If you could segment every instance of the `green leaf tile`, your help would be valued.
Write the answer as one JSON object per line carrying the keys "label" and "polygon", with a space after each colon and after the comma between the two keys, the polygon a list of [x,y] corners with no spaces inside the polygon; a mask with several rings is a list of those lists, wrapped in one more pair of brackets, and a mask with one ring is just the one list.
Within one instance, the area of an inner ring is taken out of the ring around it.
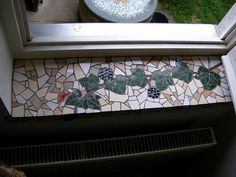
{"label": "green leaf tile", "polygon": [[119,75],[113,80],[107,80],[105,84],[105,89],[108,90],[109,90],[115,93],[120,94],[125,94],[126,90],[126,85],[128,80],[127,77],[120,75]]}
{"label": "green leaf tile", "polygon": [[161,91],[165,90],[166,89],[171,85],[174,85],[173,79],[170,74],[170,72],[164,72],[156,71],[152,73],[152,75],[151,79],[156,81],[156,88]]}
{"label": "green leaf tile", "polygon": [[193,73],[190,69],[186,63],[182,62],[176,62],[176,66],[173,70],[172,77],[187,82],[185,83],[190,83],[192,81],[193,77]]}
{"label": "green leaf tile", "polygon": [[127,85],[132,86],[138,86],[142,88],[143,88],[147,85],[148,81],[147,77],[143,69],[138,68],[134,70],[128,80]]}
{"label": "green leaf tile", "polygon": [[204,89],[207,90],[213,90],[217,85],[221,85],[220,84],[221,77],[217,74],[202,66],[201,66],[198,71],[197,75],[194,77],[199,80],[200,80],[203,85]]}
{"label": "green leaf tile", "polygon": [[89,77],[85,77],[79,80],[80,84],[84,87],[85,87],[86,91],[88,92],[92,91],[96,91],[99,87],[99,79],[96,75],[92,74],[90,74]]}
{"label": "green leaf tile", "polygon": [[88,95],[86,95],[86,96],[82,98],[78,96],[77,96],[74,94],[73,94],[66,100],[65,105],[71,105],[76,107],[80,107],[84,109],[90,108],[93,109],[99,109],[97,110],[101,109],[101,106],[99,100],[100,97],[99,96],[94,94]]}

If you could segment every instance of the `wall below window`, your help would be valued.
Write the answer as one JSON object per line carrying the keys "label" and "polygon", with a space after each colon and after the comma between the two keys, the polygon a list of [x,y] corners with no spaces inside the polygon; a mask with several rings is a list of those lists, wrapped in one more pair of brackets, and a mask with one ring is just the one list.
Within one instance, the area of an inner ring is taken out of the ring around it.
{"label": "wall below window", "polygon": [[13,58],[12,60],[11,54],[8,48],[7,41],[6,43],[5,35],[3,31],[2,23],[0,22],[0,62],[0,96],[6,107],[9,112],[11,112],[11,91],[12,85],[11,87],[12,80],[13,62]]}

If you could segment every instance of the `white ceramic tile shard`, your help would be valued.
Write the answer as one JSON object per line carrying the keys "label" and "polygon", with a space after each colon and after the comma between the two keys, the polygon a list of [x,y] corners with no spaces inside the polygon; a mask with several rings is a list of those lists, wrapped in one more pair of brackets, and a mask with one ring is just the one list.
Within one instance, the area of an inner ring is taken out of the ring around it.
{"label": "white ceramic tile shard", "polygon": [[176,67],[176,61],[174,60],[170,60],[170,66],[175,67]]}
{"label": "white ceramic tile shard", "polygon": [[25,90],[26,90],[26,87],[20,83],[16,81],[13,80],[13,91],[15,94],[16,95],[20,94],[21,93]]}
{"label": "white ceramic tile shard", "polygon": [[112,111],[112,106],[110,105],[106,105],[101,107],[102,112],[108,112]]}
{"label": "white ceramic tile shard", "polygon": [[45,97],[48,90],[48,87],[44,87],[46,88],[43,88],[37,91],[36,93],[39,98],[44,97]]}
{"label": "white ceramic tile shard", "polygon": [[24,97],[24,99],[28,100],[29,98],[33,96],[34,92],[32,91],[33,90],[27,89],[21,93],[21,97],[22,95]]}
{"label": "white ceramic tile shard", "polygon": [[63,114],[73,114],[74,112],[75,111],[71,108],[64,107],[63,112]]}
{"label": "white ceramic tile shard", "polygon": [[207,104],[208,103],[204,95],[201,95],[199,102],[199,104]]}
{"label": "white ceramic tile shard", "polygon": [[192,94],[194,95],[197,91],[198,89],[193,79],[188,85],[188,87],[189,87]]}
{"label": "white ceramic tile shard", "polygon": [[148,101],[146,101],[145,106],[146,109],[155,108],[159,108],[163,107],[163,105],[159,103],[152,102]]}
{"label": "white ceramic tile shard", "polygon": [[54,69],[59,67],[57,65],[55,61],[56,60],[50,59],[52,60],[45,60],[45,68],[54,68]]}
{"label": "white ceramic tile shard", "polygon": [[25,104],[26,103],[26,99],[21,96],[22,95],[17,95],[16,98],[17,102],[21,104]]}
{"label": "white ceramic tile shard", "polygon": [[69,64],[67,70],[66,71],[66,75],[65,73],[66,78],[70,78],[68,77],[70,76],[74,73],[74,69],[73,64]]}
{"label": "white ceramic tile shard", "polygon": [[38,77],[40,77],[46,74],[44,66],[44,61],[42,60],[32,60],[33,63],[35,68],[36,68],[36,70]]}
{"label": "white ceramic tile shard", "polygon": [[129,105],[132,110],[136,110],[140,109],[140,103],[137,101],[128,101]]}
{"label": "white ceramic tile shard", "polygon": [[186,106],[190,105],[190,102],[188,97],[187,96],[184,98],[184,102],[183,105]]}
{"label": "white ceramic tile shard", "polygon": [[58,95],[59,94],[53,93],[47,93],[45,99],[49,101],[54,100],[52,99],[57,99]]}
{"label": "white ceramic tile shard", "polygon": [[109,101],[114,102],[126,102],[129,98],[129,96],[127,95],[123,95],[117,94],[113,92],[109,91],[109,96],[110,94],[109,99]]}
{"label": "white ceramic tile shard", "polygon": [[13,73],[13,78],[14,80],[20,82],[28,80],[27,79],[27,77],[23,74],[16,72]]}
{"label": "white ceramic tile shard", "polygon": [[80,67],[83,71],[85,75],[87,75],[90,69],[91,63],[79,63]]}
{"label": "white ceramic tile shard", "polygon": [[139,102],[139,103],[143,103],[147,98],[147,94],[148,96],[147,91],[148,90],[145,91],[138,96],[137,98]]}
{"label": "white ceramic tile shard", "polygon": [[229,90],[224,88],[222,88],[222,90],[225,96],[230,96],[231,94]]}
{"label": "white ceramic tile shard", "polygon": [[130,108],[124,104],[122,102],[121,104],[121,110],[126,111],[126,110],[130,110]]}
{"label": "white ceramic tile shard", "polygon": [[25,69],[25,67],[20,67],[22,68],[18,68],[13,71],[26,75],[24,74],[26,74]]}
{"label": "white ceramic tile shard", "polygon": [[217,86],[216,88],[212,90],[212,92],[222,97],[224,96],[224,94],[222,88],[223,87]]}
{"label": "white ceramic tile shard", "polygon": [[20,105],[22,106],[14,107],[12,110],[12,116],[15,117],[24,117],[24,105]]}
{"label": "white ceramic tile shard", "polygon": [[207,97],[207,101],[209,104],[214,103],[216,103],[216,99],[212,97],[208,96],[210,97]]}
{"label": "white ceramic tile shard", "polygon": [[59,105],[59,104],[52,102],[48,102],[46,103],[49,108],[53,111],[55,111],[55,110]]}
{"label": "white ceramic tile shard", "polygon": [[164,62],[160,61],[158,65],[157,69],[160,70],[166,65]]}
{"label": "white ceramic tile shard", "polygon": [[[63,75],[66,75],[68,65],[65,65],[65,66],[61,68],[58,72],[59,73]],[[57,77],[56,78],[60,77],[60,75]]]}
{"label": "white ceramic tile shard", "polygon": [[112,111],[120,111],[121,109],[121,103],[116,102],[112,104]]}
{"label": "white ceramic tile shard", "polygon": [[32,91],[37,92],[38,90],[38,85],[37,81],[35,81],[30,79],[28,80],[29,84],[29,87]]}
{"label": "white ceramic tile shard", "polygon": [[124,72],[117,67],[116,66],[114,73],[116,75],[126,75]]}
{"label": "white ceramic tile shard", "polygon": [[39,78],[38,79],[38,87],[40,88],[44,86],[49,79],[49,76],[46,74],[44,75]]}

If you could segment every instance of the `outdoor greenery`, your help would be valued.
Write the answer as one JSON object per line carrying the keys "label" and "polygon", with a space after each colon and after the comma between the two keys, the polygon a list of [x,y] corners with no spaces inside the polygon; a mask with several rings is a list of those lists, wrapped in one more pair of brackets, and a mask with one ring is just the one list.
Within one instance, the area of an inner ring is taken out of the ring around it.
{"label": "outdoor greenery", "polygon": [[159,0],[159,3],[161,3],[164,9],[168,10],[168,11],[175,21],[179,23],[209,23],[216,24],[220,22],[220,21],[231,7],[236,1],[236,0]]}

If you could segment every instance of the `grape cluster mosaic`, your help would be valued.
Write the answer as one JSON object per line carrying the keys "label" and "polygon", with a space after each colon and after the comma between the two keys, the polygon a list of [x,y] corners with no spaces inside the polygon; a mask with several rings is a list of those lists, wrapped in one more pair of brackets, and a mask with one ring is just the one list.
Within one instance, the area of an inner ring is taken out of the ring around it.
{"label": "grape cluster mosaic", "polygon": [[16,60],[14,66],[12,101],[12,113],[13,117],[28,117],[58,115],[80,113],[91,113],[115,111],[121,111],[182,106],[186,106],[227,102],[231,101],[229,88],[220,58],[216,56],[174,56],[168,57],[156,56],[154,57],[123,57],[93,58],[82,58],[33,60]]}

